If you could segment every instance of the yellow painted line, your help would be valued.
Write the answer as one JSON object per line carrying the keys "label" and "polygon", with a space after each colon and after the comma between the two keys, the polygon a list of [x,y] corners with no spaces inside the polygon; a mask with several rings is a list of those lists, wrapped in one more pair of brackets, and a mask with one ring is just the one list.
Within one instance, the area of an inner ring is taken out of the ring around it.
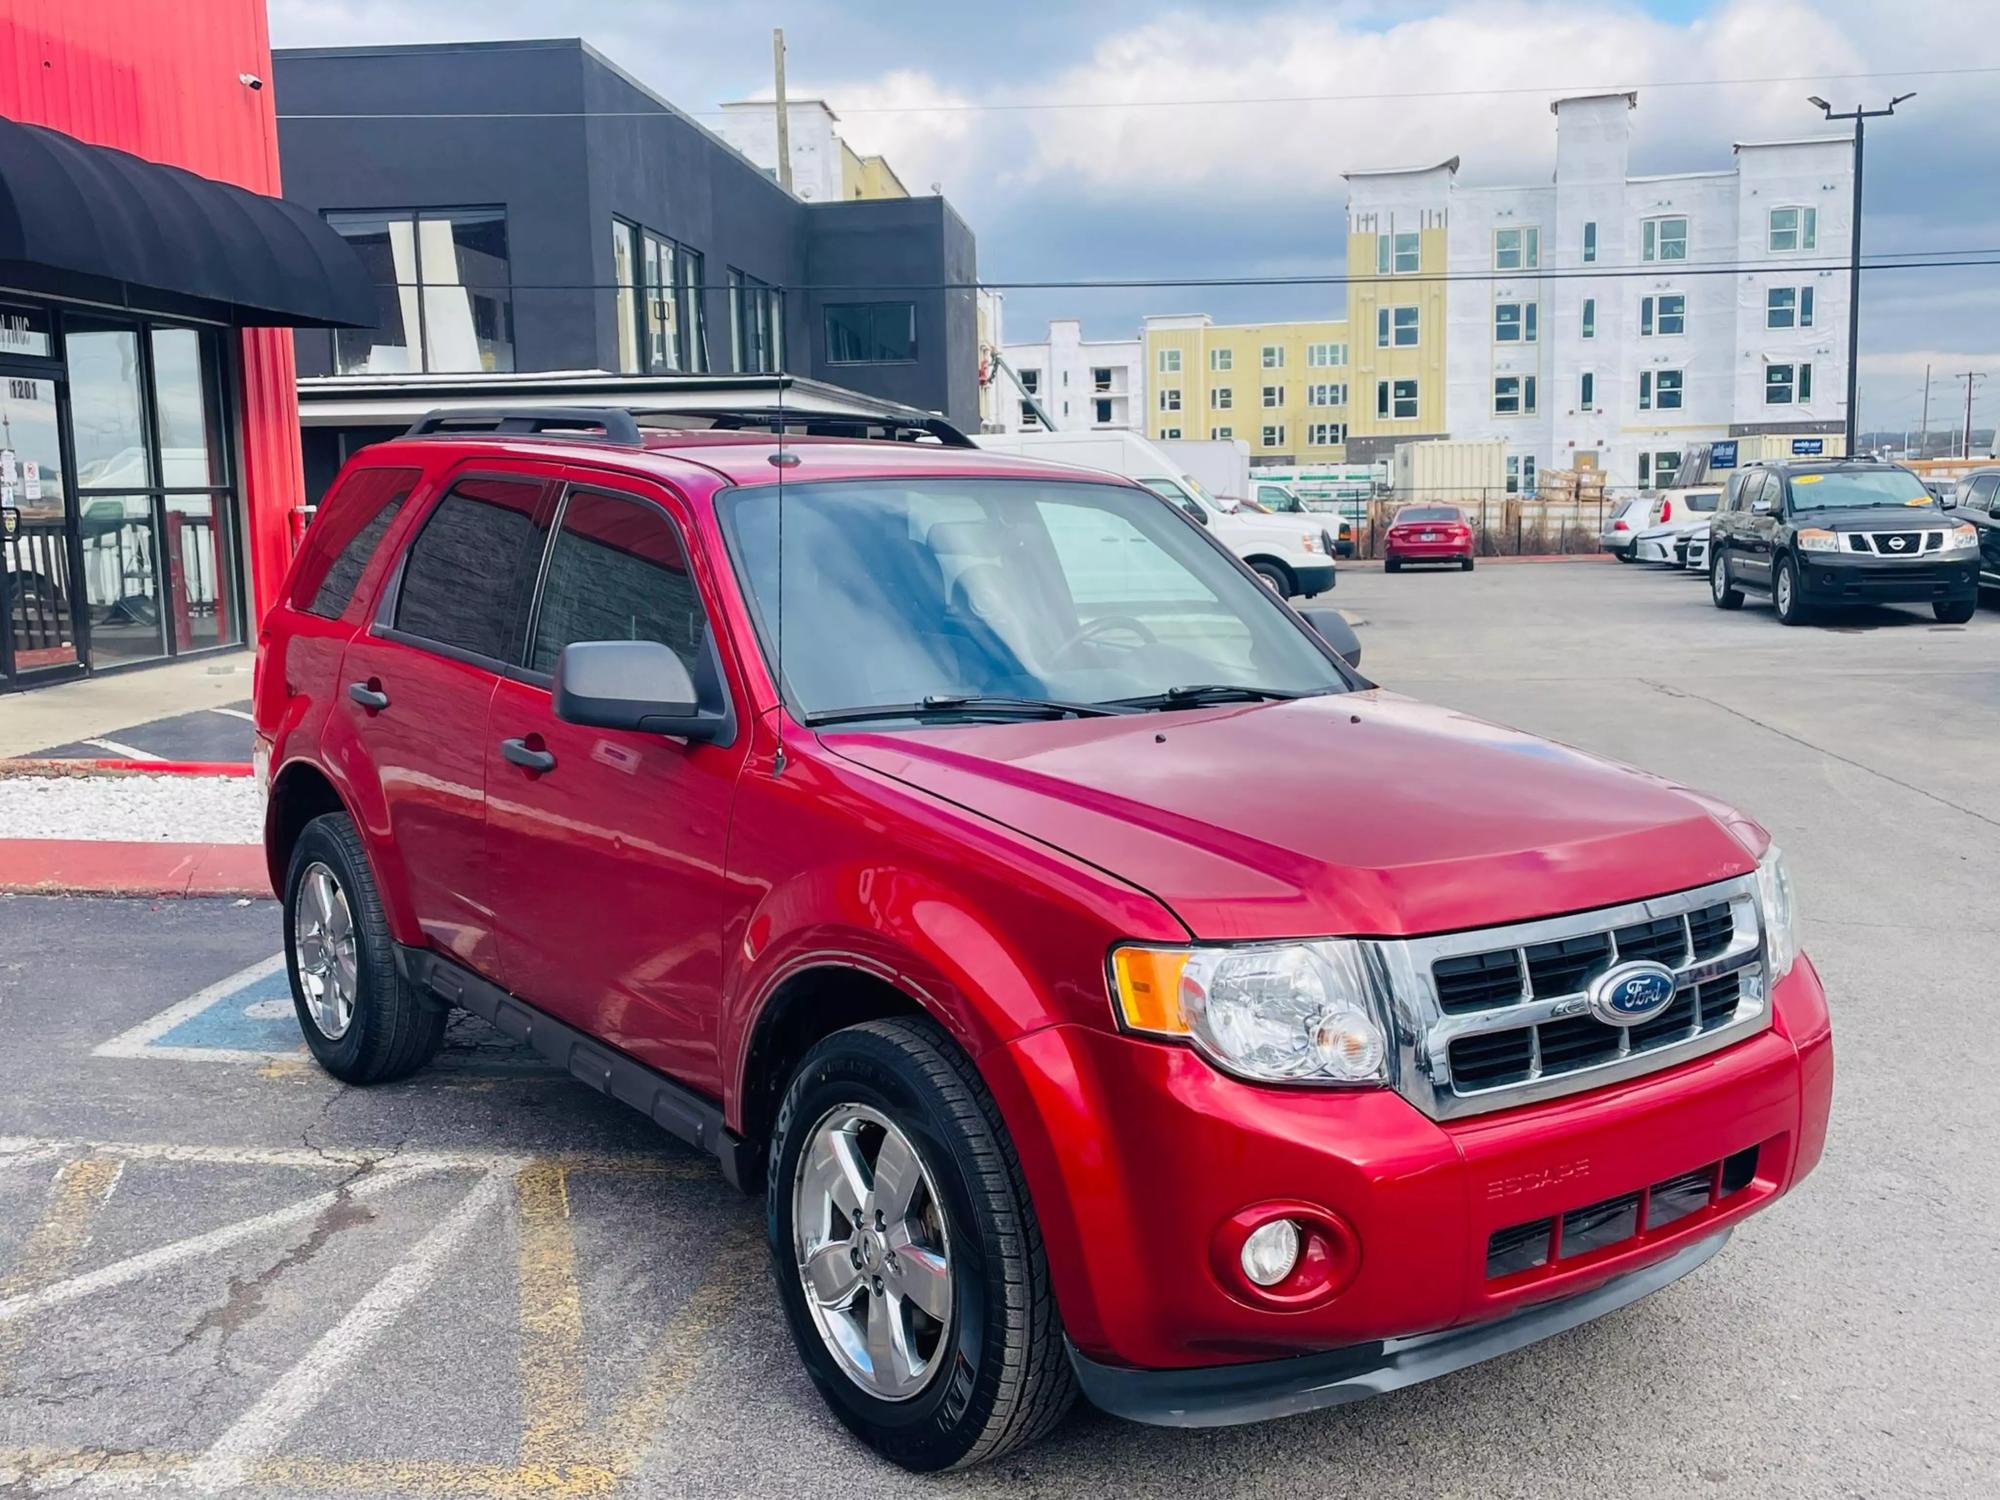
{"label": "yellow painted line", "polygon": [[[97,1214],[112,1195],[123,1173],[123,1162],[115,1158],[92,1156],[66,1162],[58,1171],[51,1186],[45,1211],[27,1236],[13,1266],[0,1281],[0,1300],[37,1289],[67,1277],[90,1240]],[[13,1362],[24,1346],[27,1331],[22,1323],[0,1323],[0,1370]]]}
{"label": "yellow painted line", "polygon": [[587,1420],[581,1293],[577,1278],[575,1242],[571,1223],[566,1166],[559,1161],[535,1161],[520,1171],[515,1180],[519,1228],[520,1375],[522,1426],[519,1455],[524,1468],[556,1470],[572,1461]]}

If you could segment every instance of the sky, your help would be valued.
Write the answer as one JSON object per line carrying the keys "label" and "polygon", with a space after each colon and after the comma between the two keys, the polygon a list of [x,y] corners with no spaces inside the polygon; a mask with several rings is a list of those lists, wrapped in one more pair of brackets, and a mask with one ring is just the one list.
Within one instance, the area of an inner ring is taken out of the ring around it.
{"label": "sky", "polygon": [[[2000,248],[2000,32],[1991,0],[1649,0],[1445,0],[1441,3],[1137,4],[1127,0],[964,6],[944,0],[797,0],[768,4],[675,0],[269,0],[274,46],[580,36],[688,113],[712,125],[720,102],[770,94],[772,26],[786,29],[789,92],[827,99],[856,150],[883,152],[913,192],[937,186],[974,230],[983,281],[1339,274],[1344,265],[1344,171],[1460,158],[1466,186],[1547,181],[1554,162],[1552,96],[1601,88],[1637,88],[1633,173],[1727,169],[1734,141],[1829,133],[1807,94],[1846,108],[1917,90],[1892,119],[1871,122],[1866,159],[1865,255]],[[2000,415],[2000,266],[1866,274],[1862,300],[1861,419],[1865,428],[1916,426],[1928,363],[1934,428],[1962,419],[1964,370],[1990,370],[1974,411],[1981,427]],[[1079,317],[1091,337],[1133,337],[1145,313],[1206,311],[1222,322],[1340,316],[1345,306],[1339,286],[1014,290],[1006,296],[1006,337],[1034,341],[1051,317]]]}

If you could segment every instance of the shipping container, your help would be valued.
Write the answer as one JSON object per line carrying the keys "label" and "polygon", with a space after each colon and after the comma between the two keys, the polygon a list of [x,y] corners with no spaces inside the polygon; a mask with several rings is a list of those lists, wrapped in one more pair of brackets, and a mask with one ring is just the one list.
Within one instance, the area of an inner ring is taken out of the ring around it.
{"label": "shipping container", "polygon": [[1505,440],[1442,440],[1411,441],[1395,446],[1390,487],[1398,498],[1475,501],[1505,494]]}

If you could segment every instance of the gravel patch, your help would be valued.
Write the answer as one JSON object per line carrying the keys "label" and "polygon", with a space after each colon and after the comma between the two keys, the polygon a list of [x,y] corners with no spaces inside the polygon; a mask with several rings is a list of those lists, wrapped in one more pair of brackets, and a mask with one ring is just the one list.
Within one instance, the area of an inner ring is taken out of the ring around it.
{"label": "gravel patch", "polygon": [[136,774],[125,776],[0,776],[0,839],[67,839],[146,842],[255,844],[262,838],[263,800],[252,778]]}

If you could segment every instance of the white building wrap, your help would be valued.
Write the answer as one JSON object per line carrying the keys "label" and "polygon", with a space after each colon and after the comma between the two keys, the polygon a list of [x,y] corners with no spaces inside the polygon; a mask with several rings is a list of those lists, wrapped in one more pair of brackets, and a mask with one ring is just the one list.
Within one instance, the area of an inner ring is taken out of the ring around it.
{"label": "white building wrap", "polygon": [[[1058,431],[1120,428],[1143,430],[1145,409],[1144,345],[1141,340],[1085,340],[1078,320],[1051,320],[1045,342],[1004,345],[1002,354],[1015,373],[1028,384]],[[1042,430],[1012,379],[1003,372],[996,372],[996,412],[1001,432]]]}
{"label": "white building wrap", "polygon": [[1623,93],[1557,101],[1557,168],[1551,186],[1466,189],[1448,178],[1431,189],[1444,195],[1448,226],[1446,421],[1454,439],[1499,438],[1507,443],[1511,471],[1596,464],[1614,486],[1656,486],[1690,443],[1756,432],[1839,433],[1844,422],[1852,149],[1844,137],[1737,145],[1731,170],[1633,177],[1626,170],[1635,95]]}

